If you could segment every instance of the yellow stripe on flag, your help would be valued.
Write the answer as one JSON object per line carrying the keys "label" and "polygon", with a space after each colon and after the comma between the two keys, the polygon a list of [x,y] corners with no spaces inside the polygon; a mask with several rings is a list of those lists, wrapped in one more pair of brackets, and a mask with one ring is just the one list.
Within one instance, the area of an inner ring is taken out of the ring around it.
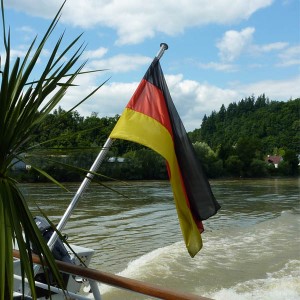
{"label": "yellow stripe on flag", "polygon": [[187,203],[185,192],[182,185],[181,176],[175,152],[173,140],[167,129],[160,123],[154,119],[146,115],[130,109],[126,108],[117,123],[110,135],[110,138],[115,139],[115,138],[127,140],[141,144],[152,149],[165,158],[169,165],[170,171],[170,180],[174,196],[175,203],[180,224],[184,240],[188,251],[193,258],[202,247],[202,242],[201,235],[193,219],[193,217]]}

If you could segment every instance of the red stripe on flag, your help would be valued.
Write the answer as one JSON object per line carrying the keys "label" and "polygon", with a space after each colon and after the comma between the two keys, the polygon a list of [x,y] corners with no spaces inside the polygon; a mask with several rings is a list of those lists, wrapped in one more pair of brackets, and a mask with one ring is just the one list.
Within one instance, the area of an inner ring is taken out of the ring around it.
{"label": "red stripe on flag", "polygon": [[[168,111],[164,97],[162,91],[148,81],[143,79],[139,85],[136,91],[133,95],[126,107],[133,110],[144,114],[154,119],[166,127],[170,134],[173,140],[173,134]],[[192,213],[195,222],[200,232],[205,231],[202,222],[195,217],[191,208],[189,200],[186,191],[186,189],[180,168],[180,177],[181,185],[185,195],[185,199],[188,206]],[[169,177],[171,179],[171,174],[167,162],[167,166]]]}
{"label": "red stripe on flag", "polygon": [[166,127],[173,139],[173,134],[168,111],[166,105],[162,91],[152,84],[147,81],[148,80],[143,79],[139,85],[136,91],[133,95],[126,107],[149,116],[159,122],[165,127]]}

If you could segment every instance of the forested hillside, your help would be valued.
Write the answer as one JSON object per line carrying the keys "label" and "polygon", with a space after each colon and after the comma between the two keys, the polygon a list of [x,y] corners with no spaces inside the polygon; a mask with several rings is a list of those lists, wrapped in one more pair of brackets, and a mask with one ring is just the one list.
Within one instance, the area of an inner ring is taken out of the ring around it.
{"label": "forested hillside", "polygon": [[[270,101],[265,95],[261,95],[256,99],[252,97],[245,98],[238,102],[229,104],[227,109],[223,104],[218,112],[213,111],[210,116],[204,116],[201,128],[189,133],[190,137],[197,149],[197,145],[201,142],[201,148],[205,147],[209,150],[204,151],[199,157],[202,161],[204,153],[210,153],[203,162],[207,172],[212,177],[216,177],[220,175],[260,176],[264,176],[272,174],[287,175],[295,175],[299,173],[298,160],[298,156],[300,152],[300,98],[286,102]],[[274,170],[274,165],[265,163],[268,155],[282,157],[278,170]]]}
{"label": "forested hillside", "polygon": [[230,103],[226,109],[223,104],[218,112],[213,111],[210,116],[204,116],[200,130],[196,129],[191,135],[192,142],[201,141],[206,142],[211,148],[216,149],[220,146],[234,146],[240,138],[255,138],[259,139],[262,149],[265,153],[273,153],[275,148],[287,148],[296,151],[300,154],[300,98],[284,102],[271,101],[263,95],[257,98],[251,97],[242,100],[237,103]]}
{"label": "forested hillside", "polygon": [[[298,157],[300,150],[300,99],[291,100],[286,102],[271,101],[263,95],[256,99],[252,96],[235,103],[231,103],[226,108],[223,104],[218,112],[214,111],[208,116],[204,116],[201,127],[189,133],[190,138],[193,143],[197,156],[202,163],[204,169],[210,178],[216,178],[221,176],[256,177],[275,175],[295,175],[299,174]],[[44,123],[36,129],[36,138],[32,146],[32,153],[27,153],[28,163],[43,168],[57,179],[63,181],[81,180],[84,173],[78,173],[65,165],[70,165],[85,169],[89,169],[96,156],[101,149],[117,121],[119,116],[99,118],[95,112],[88,117],[82,117],[76,112],[67,113],[60,107],[47,117]],[[166,179],[167,175],[164,160],[151,150],[140,145],[124,141],[116,140],[111,148],[106,159],[101,167],[100,173],[113,178],[122,179]],[[266,161],[267,155],[276,155],[282,157],[278,169]],[[23,175],[25,179],[29,177],[34,181],[44,179],[36,176],[35,172],[32,170]]]}

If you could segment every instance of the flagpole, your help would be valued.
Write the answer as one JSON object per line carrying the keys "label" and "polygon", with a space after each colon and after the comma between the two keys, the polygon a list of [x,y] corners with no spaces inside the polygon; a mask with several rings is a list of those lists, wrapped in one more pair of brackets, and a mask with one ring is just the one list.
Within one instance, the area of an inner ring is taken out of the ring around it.
{"label": "flagpole", "polygon": [[[97,172],[97,171],[110,148],[113,142],[113,139],[109,138],[108,138],[98,155],[90,169],[85,178],[82,182],[68,207],[59,223],[56,228],[60,232],[65,226],[68,220],[76,206],[77,205],[80,198],[83,193],[88,187],[91,181],[94,177],[94,173]],[[56,241],[58,237],[57,233],[55,232],[54,232],[48,242],[48,245],[50,249],[52,248]]]}
{"label": "flagpole", "polygon": [[[63,216],[56,228],[59,231],[63,230],[74,209],[75,209],[82,194],[86,190],[94,176],[94,174],[98,169],[103,161],[109,150],[113,142],[114,139],[108,138],[105,143],[102,149],[98,155],[89,171],[81,184]],[[168,49],[168,45],[165,43],[161,43],[160,48],[155,58],[159,60],[164,53],[164,51]],[[57,233],[54,232],[48,242],[49,249],[51,249],[55,243],[58,237]]]}
{"label": "flagpole", "polygon": [[168,45],[165,43],[161,43],[160,45],[160,49],[157,54],[156,57],[159,61],[160,59],[164,53],[164,51],[168,49]]}

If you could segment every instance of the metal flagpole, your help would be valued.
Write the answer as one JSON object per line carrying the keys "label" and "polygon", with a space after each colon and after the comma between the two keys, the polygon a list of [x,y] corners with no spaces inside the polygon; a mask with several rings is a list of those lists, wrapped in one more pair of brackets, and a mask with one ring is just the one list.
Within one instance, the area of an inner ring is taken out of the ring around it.
{"label": "metal flagpole", "polygon": [[[72,212],[75,208],[83,192],[86,190],[94,176],[94,174],[98,169],[110,148],[114,139],[108,138],[89,171],[77,191],[65,213],[57,226],[57,230],[60,231],[64,228]],[[168,49],[168,45],[165,43],[160,43],[160,49],[157,54],[155,58],[160,59],[164,53],[164,51]],[[55,231],[48,242],[49,249],[51,249],[55,243],[58,237],[57,233]]]}
{"label": "metal flagpole", "polygon": [[156,57],[159,61],[160,59],[164,53],[164,51],[168,49],[168,45],[165,43],[161,43],[160,45],[160,49],[157,54]]}
{"label": "metal flagpole", "polygon": [[[59,223],[56,228],[60,232],[65,226],[68,220],[76,206],[83,192],[86,190],[94,176],[93,172],[94,173],[97,171],[106,155],[110,148],[113,142],[113,139],[109,138],[108,138],[104,145],[102,149],[99,153],[93,164],[90,169],[85,178],[78,189],[67,209]],[[48,242],[48,245],[50,249],[52,248],[56,241],[58,237],[57,233],[55,232],[54,231],[51,237]]]}

